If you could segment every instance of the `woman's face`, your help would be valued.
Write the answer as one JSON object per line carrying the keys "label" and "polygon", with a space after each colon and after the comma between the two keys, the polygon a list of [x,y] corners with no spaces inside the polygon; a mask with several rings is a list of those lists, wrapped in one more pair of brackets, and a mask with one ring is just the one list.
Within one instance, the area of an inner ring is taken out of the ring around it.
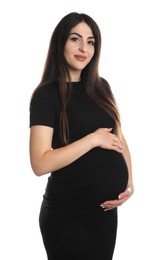
{"label": "woman's face", "polygon": [[71,78],[72,81],[76,81],[80,80],[80,76],[81,72],[88,63],[89,63],[93,56],[95,51],[95,46],[94,48],[95,43],[95,39],[93,35],[92,31],[88,25],[84,22],[82,22],[73,27],[67,40],[64,49],[64,56],[68,66]]}

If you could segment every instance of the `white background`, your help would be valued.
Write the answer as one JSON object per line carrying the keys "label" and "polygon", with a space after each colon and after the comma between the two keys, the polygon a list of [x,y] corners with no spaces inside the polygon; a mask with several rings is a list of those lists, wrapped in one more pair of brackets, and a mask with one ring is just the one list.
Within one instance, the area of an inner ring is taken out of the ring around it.
{"label": "white background", "polygon": [[39,211],[48,175],[39,178],[34,175],[31,169],[29,159],[29,103],[32,92],[40,80],[46,56],[51,35],[56,25],[63,16],[72,11],[84,12],[93,17],[101,29],[102,37],[102,48],[100,68],[100,74],[109,81],[118,103],[122,119],[123,132],[128,142],[132,156],[135,188],[134,196],[125,204],[119,208],[119,225],[114,260],[142,260],[146,259],[159,260],[163,259],[162,243],[163,239],[162,182],[163,169],[162,165],[163,145],[162,137],[163,133],[162,115],[163,109],[162,101],[163,73],[163,9],[161,0],[124,0],[90,1],[86,0],[78,1],[31,0],[26,1],[20,0],[1,0],[0,5],[0,115],[1,122],[0,135],[1,164],[0,182],[0,259],[7,260],[45,260],[46,256],[38,224]]}

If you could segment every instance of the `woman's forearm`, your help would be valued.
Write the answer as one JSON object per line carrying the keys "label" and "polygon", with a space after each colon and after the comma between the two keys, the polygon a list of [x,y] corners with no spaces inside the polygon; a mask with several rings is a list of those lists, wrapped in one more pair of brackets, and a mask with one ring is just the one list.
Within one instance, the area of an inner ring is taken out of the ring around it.
{"label": "woman's forearm", "polygon": [[47,151],[38,158],[32,163],[32,167],[34,172],[37,176],[40,176],[60,169],[70,164],[92,149],[95,145],[94,138],[94,134],[90,134],[66,146],[52,150]]}
{"label": "woman's forearm", "polygon": [[33,126],[31,130],[30,137],[30,155],[31,165],[34,172],[37,176],[40,176],[47,173],[53,172],[62,168],[70,164],[88,152],[95,147],[99,147],[103,149],[114,150],[121,153],[122,151],[122,146],[120,142],[116,140],[115,136],[111,132],[111,128],[98,128],[95,132],[91,133],[80,139],[66,146],[52,150],[51,145],[53,134],[53,129],[49,127],[41,126]]}

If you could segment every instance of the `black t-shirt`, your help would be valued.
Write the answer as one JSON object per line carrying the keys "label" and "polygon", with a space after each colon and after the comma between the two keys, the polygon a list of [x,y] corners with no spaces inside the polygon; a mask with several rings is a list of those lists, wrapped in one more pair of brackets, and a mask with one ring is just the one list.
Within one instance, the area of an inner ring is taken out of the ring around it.
{"label": "black t-shirt", "polygon": [[[101,127],[106,127],[114,129],[115,124],[111,117],[90,98],[84,89],[81,82],[73,82],[72,87],[71,97],[67,107],[67,113],[69,128],[69,133],[70,143],[92,132]],[[56,83],[38,88],[35,93],[33,97],[31,102],[30,117],[30,127],[36,125],[43,125],[51,127],[55,129],[52,143],[52,147],[54,148],[62,146],[60,130],[60,109],[61,107],[59,95],[58,82],[54,82]]]}
{"label": "black t-shirt", "polygon": [[[62,203],[62,190],[64,195],[63,198],[65,202],[65,194],[68,201],[70,196],[76,196],[76,194],[69,192],[75,187],[76,191],[81,192],[81,184],[83,189],[85,187],[88,193],[95,194],[98,199],[103,201],[110,198],[112,199],[117,197],[125,188],[128,178],[128,172],[126,163],[122,154],[112,150],[108,150],[97,147],[93,149],[69,165],[51,174],[46,191],[46,196],[51,199],[58,198],[59,193],[59,203]],[[69,133],[70,143],[79,139],[88,134],[93,132],[99,128],[114,128],[115,124],[112,118],[88,96],[81,82],[74,82],[72,85],[71,97],[67,106],[67,114],[69,126]],[[58,81],[56,83],[38,88],[35,93],[31,101],[30,118],[30,127],[37,125],[45,125],[54,128],[54,132],[52,142],[52,149],[62,146],[60,131],[60,102],[58,86]]]}

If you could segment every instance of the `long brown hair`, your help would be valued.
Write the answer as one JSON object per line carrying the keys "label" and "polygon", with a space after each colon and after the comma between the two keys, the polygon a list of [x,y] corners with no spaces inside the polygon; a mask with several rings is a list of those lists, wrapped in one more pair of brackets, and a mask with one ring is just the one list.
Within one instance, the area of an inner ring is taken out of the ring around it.
{"label": "long brown hair", "polygon": [[94,20],[89,16],[85,14],[81,13],[72,12],[65,16],[61,20],[56,27],[51,37],[47,56],[42,77],[39,85],[35,90],[39,87],[55,82],[57,80],[59,80],[59,91],[62,108],[60,115],[61,136],[63,141],[65,145],[69,143],[69,130],[67,117],[66,110],[66,106],[68,102],[70,94],[71,87],[67,87],[67,78],[70,83],[71,81],[66,61],[64,57],[64,47],[69,36],[71,29],[81,22],[85,22],[91,29],[95,39],[95,51],[94,55],[92,59],[89,63],[83,70],[81,74],[81,79],[86,91],[91,98],[102,108],[108,113],[115,122],[115,133],[118,133],[120,126],[120,117],[116,103],[112,92],[109,83],[104,79],[99,76],[98,70],[101,47],[101,35],[100,30],[98,26]]}

